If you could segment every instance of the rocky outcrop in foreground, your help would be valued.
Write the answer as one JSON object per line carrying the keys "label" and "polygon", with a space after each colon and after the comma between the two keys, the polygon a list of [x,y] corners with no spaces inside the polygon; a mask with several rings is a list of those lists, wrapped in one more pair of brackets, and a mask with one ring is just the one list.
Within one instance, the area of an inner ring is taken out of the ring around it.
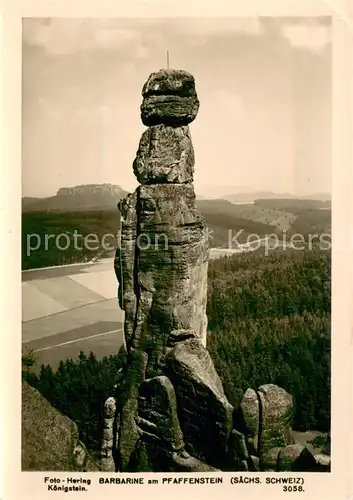
{"label": "rocky outcrop in foreground", "polygon": [[58,411],[35,389],[26,382],[22,380],[22,471],[97,471],[101,469],[87,451],[84,445],[79,439],[79,432],[76,424]]}
{"label": "rocky outcrop in foreground", "polygon": [[142,90],[141,120],[148,127],[142,136],[132,168],[140,186],[119,203],[122,227],[121,242],[115,258],[115,270],[119,285],[119,305],[125,312],[124,334],[128,360],[125,371],[120,375],[117,394],[106,401],[102,451],[102,465],[105,470],[121,472],[153,472],[234,470],[238,471],[275,470],[317,470],[316,460],[309,450],[293,443],[291,424],[293,405],[291,396],[279,387],[269,384],[245,393],[240,408],[234,409],[227,399],[222,384],[206,347],[207,325],[206,307],[207,295],[208,240],[206,223],[196,208],[193,183],[194,153],[189,125],[196,117],[199,106],[193,75],[181,70],[162,70],[150,75]]}

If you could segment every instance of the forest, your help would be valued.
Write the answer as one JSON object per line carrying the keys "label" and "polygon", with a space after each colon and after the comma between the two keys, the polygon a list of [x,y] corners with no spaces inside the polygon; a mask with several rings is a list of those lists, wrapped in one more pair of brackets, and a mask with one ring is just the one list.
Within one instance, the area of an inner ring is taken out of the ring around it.
{"label": "forest", "polygon": [[[264,383],[276,383],[293,395],[295,407],[293,429],[303,431],[308,429],[330,432],[330,362],[331,328],[330,314],[331,306],[331,256],[329,251],[307,251],[281,250],[273,251],[266,258],[260,250],[250,254],[246,253],[209,262],[208,285],[208,348],[224,385],[225,392],[230,402],[237,408],[245,390],[249,387],[256,389]],[[56,408],[77,422],[83,440],[90,450],[98,453],[102,429],[102,410],[105,399],[113,394],[119,371],[125,364],[125,353],[122,349],[118,355],[97,360],[93,353],[81,353],[79,359],[62,361],[55,373],[49,366],[42,367],[38,377],[30,370],[35,360],[31,353],[24,354],[22,361],[22,373],[24,378],[41,392]]]}
{"label": "forest", "polygon": [[212,262],[209,269],[208,310],[209,326],[208,347],[224,385],[226,394],[233,405],[238,405],[245,390],[249,387],[256,388],[265,383],[274,383],[281,386],[293,395],[295,405],[294,428],[298,430],[314,429],[328,432],[330,425],[330,355],[331,323],[330,319],[331,301],[331,269],[330,251],[290,251],[275,251],[267,257],[253,254],[244,254],[237,258],[225,258]]}
{"label": "forest", "polygon": [[[22,270],[51,266],[55,266],[87,261],[99,254],[103,256],[110,253],[103,250],[101,244],[103,236],[107,234],[118,235],[120,223],[120,214],[117,210],[66,212],[26,212],[22,214]],[[94,249],[96,245],[83,245],[83,238],[77,239],[79,244],[75,245],[74,234],[78,234],[84,237],[92,234],[97,236],[99,243],[99,250]],[[66,246],[66,238],[61,238],[58,245],[55,237],[66,234],[71,242]],[[35,249],[38,237],[30,235],[38,235],[39,247]],[[111,243],[114,239],[108,239],[107,243]],[[54,236],[48,239],[48,235]]]}

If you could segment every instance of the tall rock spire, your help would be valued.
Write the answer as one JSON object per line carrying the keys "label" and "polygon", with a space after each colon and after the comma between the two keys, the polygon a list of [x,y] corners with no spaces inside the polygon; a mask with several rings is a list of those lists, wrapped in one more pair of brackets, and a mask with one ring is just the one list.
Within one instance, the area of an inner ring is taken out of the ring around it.
{"label": "tall rock spire", "polygon": [[[189,125],[196,117],[199,107],[194,78],[189,72],[167,68],[151,74],[142,89],[141,120],[148,127],[142,136],[132,168],[141,186],[119,203],[122,223],[121,245],[117,252],[115,263],[116,276],[119,282],[119,304],[125,312],[124,331],[128,357],[128,363],[122,401],[118,402],[119,422],[115,443],[118,469],[124,471],[141,469],[143,463],[148,462],[147,470],[163,470],[156,456],[163,457],[163,466],[171,470],[212,470],[212,462],[216,456],[210,444],[211,436],[217,443],[218,450],[224,453],[232,424],[232,408],[225,397],[221,383],[206,348],[207,316],[206,317],[208,250],[207,227],[195,204],[193,177],[195,159]],[[194,456],[187,454],[186,449],[191,450]]]}
{"label": "tall rock spire", "polygon": [[126,312],[125,327],[127,348],[140,349],[148,354],[148,377],[160,372],[159,364],[166,352],[171,331],[188,330],[205,345],[207,324],[206,305],[208,253],[207,228],[195,205],[195,196],[193,184],[194,152],[188,123],[195,119],[199,106],[193,76],[184,71],[170,69],[152,73],[143,87],[142,93],[141,118],[147,129],[142,135],[133,167],[137,179],[141,185],[130,195],[120,203],[122,222],[122,245],[116,259],[116,268],[120,289],[120,305]]}

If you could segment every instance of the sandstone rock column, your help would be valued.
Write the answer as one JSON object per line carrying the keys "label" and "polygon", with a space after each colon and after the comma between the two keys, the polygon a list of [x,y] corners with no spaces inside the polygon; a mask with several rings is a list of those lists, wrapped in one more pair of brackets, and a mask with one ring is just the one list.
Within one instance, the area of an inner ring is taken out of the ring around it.
{"label": "sandstone rock column", "polygon": [[120,305],[125,311],[125,333],[127,348],[140,349],[148,354],[148,376],[158,376],[160,363],[166,351],[169,334],[174,330],[192,330],[205,346],[207,329],[206,300],[208,254],[207,228],[195,205],[195,196],[193,184],[194,152],[188,124],[195,119],[199,106],[193,75],[181,70],[163,70],[151,74],[142,91],[141,119],[148,128],[142,135],[133,167],[137,179],[141,184],[134,193],[121,201],[122,227],[121,249],[116,258],[116,272],[120,287]]}
{"label": "sandstone rock column", "polygon": [[[125,472],[148,471],[197,471],[216,470],[227,453],[228,441],[232,428],[233,407],[228,402],[206,346],[207,318],[206,314],[208,257],[209,253],[207,228],[204,220],[196,208],[193,177],[195,159],[189,126],[197,115],[199,104],[193,76],[182,70],[161,70],[150,75],[142,90],[141,120],[148,127],[142,135],[133,165],[134,174],[141,185],[118,204],[121,214],[121,244],[116,253],[115,270],[119,285],[119,305],[125,312],[124,334],[127,351],[127,363],[123,387],[116,405],[116,436],[106,435],[102,453],[106,470],[111,465],[111,457],[116,457],[116,470]],[[113,441],[117,449],[109,450]]]}
{"label": "sandstone rock column", "polygon": [[114,398],[110,397],[105,403],[104,408],[104,424],[103,435],[102,452],[101,456],[102,466],[103,470],[108,471],[115,471],[115,464],[113,456],[114,438],[114,420],[116,413],[116,403]]}

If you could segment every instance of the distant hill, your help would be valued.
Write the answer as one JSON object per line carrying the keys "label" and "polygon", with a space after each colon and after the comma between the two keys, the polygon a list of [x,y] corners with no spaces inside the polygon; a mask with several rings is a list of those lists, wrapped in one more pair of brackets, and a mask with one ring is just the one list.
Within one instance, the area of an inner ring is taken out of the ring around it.
{"label": "distant hill", "polygon": [[[69,187],[63,187],[58,190],[55,196],[43,198],[33,197],[22,197],[22,212],[37,212],[58,211],[65,212],[93,210],[103,210],[116,209],[117,202],[128,193],[118,185],[110,184],[88,184]],[[198,201],[204,201],[208,207],[208,202],[217,202],[218,205],[221,200],[233,203],[246,203],[255,201],[265,207],[273,208],[284,210],[286,206],[297,206],[297,204],[289,203],[291,200],[300,202],[302,200],[313,201],[313,207],[318,208],[331,206],[331,196],[327,193],[321,193],[299,197],[288,193],[276,193],[269,191],[258,191],[256,192],[248,191],[216,197],[212,197],[208,198],[198,193],[196,197]],[[304,207],[308,208],[310,204],[304,204]],[[268,204],[265,200],[269,200]]]}
{"label": "distant hill", "polygon": [[262,199],[283,198],[293,198],[294,195],[287,193],[279,194],[268,191],[264,191],[254,192],[248,191],[250,192],[239,192],[232,194],[228,194],[221,197],[224,199],[234,203],[248,202],[253,201],[260,198]]}
{"label": "distant hill", "polygon": [[200,211],[207,216],[208,214],[218,215],[222,214],[228,217],[243,219],[257,223],[273,226],[273,228],[286,229],[290,227],[297,216],[282,210],[277,210],[270,208],[262,207],[255,204],[236,204],[223,199],[219,200],[197,200],[197,205]]}
{"label": "distant hill", "polygon": [[89,184],[85,185],[80,185],[72,187],[64,187],[59,189],[54,197],[40,198],[22,197],[22,212],[31,212],[61,211],[68,212],[75,211],[115,209],[118,201],[128,193],[119,186],[111,184]]}
{"label": "distant hill", "polygon": [[260,237],[276,232],[278,226],[274,217],[266,217],[264,212],[271,212],[260,209],[255,210],[253,206],[248,207],[244,207],[237,205],[225,200],[214,200],[197,200],[196,203],[198,209],[202,214],[206,221],[210,232],[210,243],[211,247],[228,247],[230,242],[229,238],[231,233],[234,237],[238,231],[242,231],[237,240],[240,243],[245,243],[249,234],[254,234]]}
{"label": "distant hill", "polygon": [[258,206],[275,209],[278,210],[282,210],[296,214],[300,213],[304,209],[331,209],[331,199],[323,200],[308,198],[276,198],[268,199],[262,198],[255,200],[254,204]]}
{"label": "distant hill", "polygon": [[245,242],[247,237],[251,233],[261,237],[265,235],[274,233],[280,236],[284,230],[292,234],[299,232],[305,236],[311,233],[331,234],[331,201],[325,201],[306,199],[257,199],[254,204],[236,204],[223,199],[214,199],[204,200],[200,199],[196,201],[198,208],[206,220],[209,228],[212,232],[211,246],[218,247],[227,245],[229,230],[234,234],[241,228],[243,232],[238,239],[239,243]]}
{"label": "distant hill", "polygon": [[235,203],[248,202],[261,199],[288,199],[296,200],[300,199],[305,200],[323,200],[321,201],[331,200],[331,195],[328,193],[322,193],[312,194],[304,196],[300,196],[294,195],[290,193],[276,193],[269,191],[260,191],[256,192],[241,192],[233,194],[229,194],[221,197],[224,199]]}
{"label": "distant hill", "polygon": [[25,207],[29,206],[33,203],[35,203],[42,199],[38,197],[22,197],[22,208]]}

